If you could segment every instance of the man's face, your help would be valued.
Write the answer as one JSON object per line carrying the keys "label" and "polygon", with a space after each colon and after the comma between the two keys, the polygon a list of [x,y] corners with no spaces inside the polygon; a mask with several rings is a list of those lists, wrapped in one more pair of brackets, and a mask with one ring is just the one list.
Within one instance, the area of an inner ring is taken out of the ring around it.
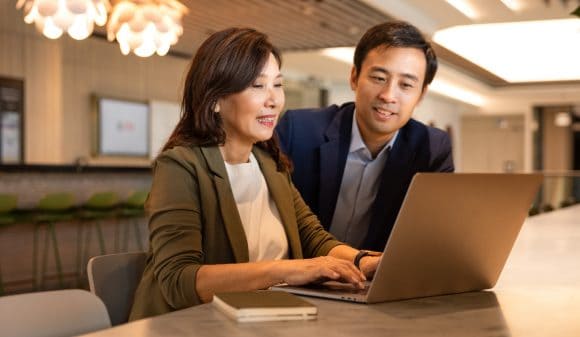
{"label": "man's face", "polygon": [[355,94],[356,118],[361,134],[365,143],[380,144],[384,145],[392,138],[395,132],[406,124],[411,117],[415,107],[423,97],[424,92],[422,88],[426,70],[426,59],[423,52],[416,48],[392,47],[380,46],[371,50],[366,56],[361,66],[360,73],[353,67],[350,80],[351,87]]}

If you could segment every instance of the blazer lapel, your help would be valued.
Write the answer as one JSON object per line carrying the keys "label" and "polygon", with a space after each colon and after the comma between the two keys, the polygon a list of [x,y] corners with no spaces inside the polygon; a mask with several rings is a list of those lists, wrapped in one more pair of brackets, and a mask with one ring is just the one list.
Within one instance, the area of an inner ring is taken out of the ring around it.
{"label": "blazer lapel", "polygon": [[[411,164],[414,159],[416,154],[407,133],[401,128],[398,138],[390,152],[381,175],[379,189],[372,207],[371,221],[365,241],[364,248],[374,247],[372,249],[382,249],[390,234],[394,220],[398,213],[398,209],[392,209],[401,202],[405,194],[405,189],[414,174],[412,168]],[[386,229],[385,224],[390,222],[392,224]]]}
{"label": "blazer lapel", "polygon": [[267,183],[269,192],[277,207],[287,238],[289,246],[289,257],[298,258],[302,258],[302,249],[299,236],[293,198],[293,194],[290,188],[289,178],[285,174],[278,171],[275,162],[266,152],[259,148],[254,147],[253,152],[260,166],[263,175]]}
{"label": "blazer lapel", "polygon": [[235,258],[237,262],[249,262],[249,257],[248,244],[238,210],[233,195],[224,162],[218,147],[201,147],[201,150],[206,160],[208,167],[213,173],[213,179],[225,229]]}
{"label": "blazer lapel", "polygon": [[320,220],[327,230],[329,229],[334,212],[346,161],[350,144],[351,133],[354,109],[354,104],[344,106],[338,111],[327,129],[325,135],[328,141],[320,146],[320,163],[319,180],[320,184],[319,201],[319,214]]}

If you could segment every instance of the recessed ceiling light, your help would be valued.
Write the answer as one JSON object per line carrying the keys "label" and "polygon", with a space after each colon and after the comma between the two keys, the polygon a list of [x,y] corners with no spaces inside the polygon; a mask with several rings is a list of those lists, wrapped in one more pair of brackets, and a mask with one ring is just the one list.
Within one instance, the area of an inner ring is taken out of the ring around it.
{"label": "recessed ceiling light", "polygon": [[349,64],[353,64],[354,52],[355,48],[353,47],[339,47],[335,48],[328,48],[324,49],[321,51],[323,55],[330,57],[335,59]]}
{"label": "recessed ceiling light", "polygon": [[505,6],[511,10],[516,12],[521,10],[523,6],[520,0],[500,0]]}
{"label": "recessed ceiling light", "polygon": [[444,79],[438,78],[436,77],[433,81],[429,86],[429,90],[438,94],[442,95],[476,106],[481,107],[485,105],[486,101],[484,97],[470,90],[457,85]]}
{"label": "recessed ceiling light", "polygon": [[472,6],[472,5],[469,1],[463,0],[446,0],[447,4],[448,3],[460,12],[467,17],[471,19],[475,19],[479,18],[480,15],[476,8]]}
{"label": "recessed ceiling light", "polygon": [[563,19],[561,20],[552,20],[458,26],[445,29],[436,32],[432,38],[435,42],[507,81],[513,83],[576,80],[580,80],[580,19]]}

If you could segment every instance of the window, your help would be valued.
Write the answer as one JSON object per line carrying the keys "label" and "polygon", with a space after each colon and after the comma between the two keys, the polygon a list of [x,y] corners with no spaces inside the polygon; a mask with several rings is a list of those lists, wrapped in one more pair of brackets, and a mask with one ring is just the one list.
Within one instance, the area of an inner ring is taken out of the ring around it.
{"label": "window", "polygon": [[24,147],[23,142],[24,137],[23,133],[23,115],[24,99],[23,80],[4,78],[0,77],[0,164],[19,164],[23,162],[23,151]]}

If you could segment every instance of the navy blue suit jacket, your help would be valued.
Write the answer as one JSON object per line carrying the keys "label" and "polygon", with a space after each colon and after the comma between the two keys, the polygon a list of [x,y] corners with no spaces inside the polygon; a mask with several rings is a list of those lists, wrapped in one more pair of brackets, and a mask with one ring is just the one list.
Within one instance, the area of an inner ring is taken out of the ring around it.
{"label": "navy blue suit jacket", "polygon": [[[335,105],[321,109],[290,110],[285,113],[276,129],[283,151],[290,157],[294,164],[293,181],[307,203],[319,218],[324,228],[329,229],[334,212],[349,149],[354,111],[354,103],[350,102],[339,107]],[[430,127],[412,119],[399,131],[396,142],[391,150],[381,176],[379,189],[372,207],[371,223],[363,245],[356,248],[383,251],[412,177],[418,172],[454,172],[450,139],[444,131]]]}

